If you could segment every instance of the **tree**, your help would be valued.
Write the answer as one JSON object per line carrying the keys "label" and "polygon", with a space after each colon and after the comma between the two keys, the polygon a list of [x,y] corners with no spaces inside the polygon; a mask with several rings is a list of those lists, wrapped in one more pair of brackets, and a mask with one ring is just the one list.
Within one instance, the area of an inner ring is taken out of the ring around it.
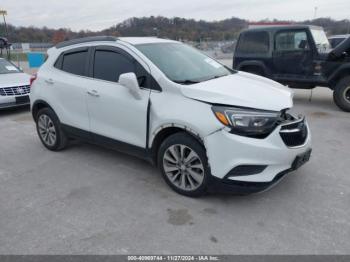
{"label": "tree", "polygon": [[56,31],[53,36],[51,41],[53,44],[57,44],[58,43],[66,40],[66,32],[64,30],[60,29],[61,30]]}

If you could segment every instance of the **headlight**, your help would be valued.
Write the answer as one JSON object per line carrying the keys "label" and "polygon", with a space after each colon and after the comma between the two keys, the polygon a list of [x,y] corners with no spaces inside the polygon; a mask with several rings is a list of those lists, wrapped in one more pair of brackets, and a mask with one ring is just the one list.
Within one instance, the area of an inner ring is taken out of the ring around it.
{"label": "headlight", "polygon": [[240,135],[260,138],[265,137],[273,131],[281,114],[280,112],[268,111],[249,109],[244,109],[231,107],[213,106],[212,109],[215,115],[220,122],[226,126],[231,128],[231,132]]}

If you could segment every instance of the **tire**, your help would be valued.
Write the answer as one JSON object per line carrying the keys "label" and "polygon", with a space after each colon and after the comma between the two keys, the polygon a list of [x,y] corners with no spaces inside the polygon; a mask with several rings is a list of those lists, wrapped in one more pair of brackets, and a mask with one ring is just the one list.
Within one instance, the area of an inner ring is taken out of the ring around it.
{"label": "tire", "polygon": [[346,112],[350,112],[350,76],[344,78],[339,81],[334,90],[333,95],[334,101],[339,108]]}
{"label": "tire", "polygon": [[210,175],[210,169],[209,167],[205,149],[199,141],[190,135],[184,132],[180,132],[170,136],[163,141],[158,151],[158,165],[165,181],[174,191],[182,195],[193,197],[198,197],[204,195],[207,191],[208,183]]}
{"label": "tire", "polygon": [[57,116],[52,109],[48,108],[43,108],[37,113],[36,118],[36,127],[38,135],[41,141],[46,148],[52,151],[59,151],[63,149],[67,146],[68,141],[66,136],[63,131],[59,120]]}

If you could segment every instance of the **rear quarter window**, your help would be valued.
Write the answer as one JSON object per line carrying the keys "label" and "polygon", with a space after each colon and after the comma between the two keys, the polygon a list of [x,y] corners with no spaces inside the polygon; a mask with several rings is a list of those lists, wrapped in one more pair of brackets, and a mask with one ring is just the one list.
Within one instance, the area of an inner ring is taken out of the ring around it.
{"label": "rear quarter window", "polygon": [[262,32],[246,32],[241,34],[237,47],[236,52],[237,54],[246,55],[258,55],[265,54],[269,52],[270,45],[269,36],[268,32],[264,31],[260,31]]}
{"label": "rear quarter window", "polygon": [[61,70],[72,74],[84,76],[85,74],[86,65],[88,56],[88,51],[86,50],[82,50],[84,51],[80,51],[65,53],[61,54],[59,58],[57,60],[54,65],[56,68]]}

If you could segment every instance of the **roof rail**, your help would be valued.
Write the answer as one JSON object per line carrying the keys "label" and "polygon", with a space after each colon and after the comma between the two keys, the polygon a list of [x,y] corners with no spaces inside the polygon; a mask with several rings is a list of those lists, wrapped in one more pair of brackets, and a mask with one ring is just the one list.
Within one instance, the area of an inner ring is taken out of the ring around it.
{"label": "roof rail", "polygon": [[59,43],[55,46],[57,49],[73,45],[90,42],[99,41],[107,41],[114,42],[118,40],[118,38],[111,36],[94,36],[92,37],[88,37],[76,39],[66,41]]}

